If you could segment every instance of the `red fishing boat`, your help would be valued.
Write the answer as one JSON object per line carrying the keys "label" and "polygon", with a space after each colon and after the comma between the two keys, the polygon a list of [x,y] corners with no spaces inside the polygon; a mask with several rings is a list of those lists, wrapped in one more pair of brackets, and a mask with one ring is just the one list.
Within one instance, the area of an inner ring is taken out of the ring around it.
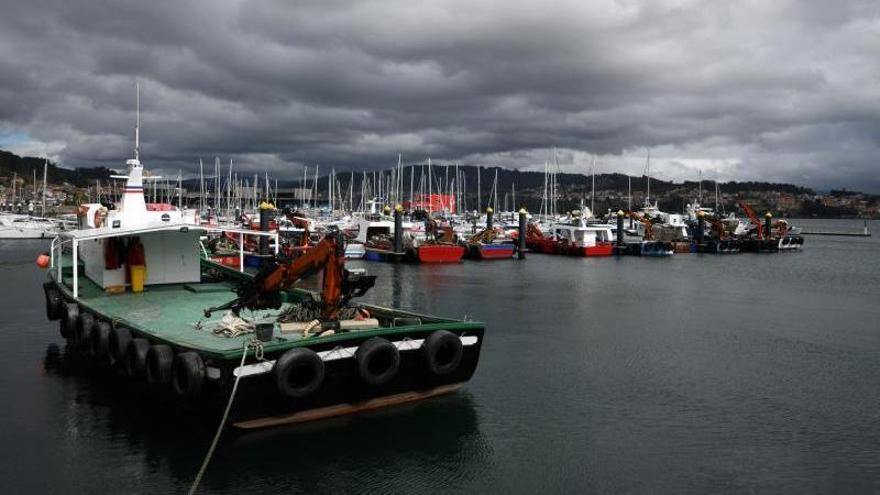
{"label": "red fishing boat", "polygon": [[602,225],[589,226],[582,224],[580,225],[555,224],[551,228],[551,234],[547,237],[535,224],[529,224],[527,235],[527,245],[529,249],[535,252],[547,254],[556,254],[574,256],[611,256],[614,250],[611,227]]}
{"label": "red fishing boat", "polygon": [[513,239],[507,237],[504,232],[499,229],[493,228],[488,228],[475,235],[465,244],[467,257],[474,259],[488,260],[495,259],[509,259],[515,255],[515,245]]}
{"label": "red fishing boat", "polygon": [[465,252],[465,248],[461,245],[441,243],[421,244],[414,249],[419,262],[426,263],[455,263],[460,262]]}

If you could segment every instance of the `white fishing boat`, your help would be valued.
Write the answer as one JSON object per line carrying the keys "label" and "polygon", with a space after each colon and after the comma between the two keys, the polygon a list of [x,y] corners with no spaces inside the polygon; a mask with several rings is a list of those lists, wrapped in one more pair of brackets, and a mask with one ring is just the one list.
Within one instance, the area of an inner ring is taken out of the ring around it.
{"label": "white fishing boat", "polygon": [[58,220],[48,218],[23,216],[22,218],[6,219],[0,227],[0,239],[51,239],[61,231],[64,230],[64,223]]}

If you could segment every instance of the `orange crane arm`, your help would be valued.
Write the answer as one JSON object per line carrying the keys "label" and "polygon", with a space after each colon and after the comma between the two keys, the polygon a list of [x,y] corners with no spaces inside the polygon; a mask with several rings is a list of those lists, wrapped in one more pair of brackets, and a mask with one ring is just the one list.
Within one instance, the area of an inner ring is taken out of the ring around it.
{"label": "orange crane arm", "polygon": [[336,320],[339,308],[352,297],[361,296],[375,284],[375,276],[355,275],[344,269],[344,248],[341,234],[331,231],[316,246],[292,261],[275,258],[269,263],[248,283],[238,289],[238,298],[221,306],[204,310],[207,317],[214,311],[229,309],[236,313],[245,308],[253,310],[281,307],[280,291],[289,288],[298,281],[322,270],[323,274],[321,293],[321,317],[327,321]]}
{"label": "orange crane arm", "polygon": [[763,238],[763,227],[761,222],[757,215],[750,205],[744,202],[740,201],[739,203],[740,207],[744,210],[750,221],[756,228],[757,235],[757,239],[760,240]]}
{"label": "orange crane arm", "polygon": [[650,241],[654,240],[653,228],[653,224],[651,220],[640,214],[636,212],[631,211],[626,214],[635,219],[644,225],[644,233],[643,240]]}
{"label": "orange crane arm", "polygon": [[544,235],[538,226],[531,222],[529,222],[527,226],[527,239],[536,240],[544,240]]}

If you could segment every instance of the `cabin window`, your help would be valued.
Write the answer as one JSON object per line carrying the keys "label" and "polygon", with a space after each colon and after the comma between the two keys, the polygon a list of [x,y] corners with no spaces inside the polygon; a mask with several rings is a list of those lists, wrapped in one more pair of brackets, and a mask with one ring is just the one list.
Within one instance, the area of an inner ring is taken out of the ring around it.
{"label": "cabin window", "polygon": [[390,234],[390,228],[386,227],[367,227],[367,240],[375,236],[381,235]]}

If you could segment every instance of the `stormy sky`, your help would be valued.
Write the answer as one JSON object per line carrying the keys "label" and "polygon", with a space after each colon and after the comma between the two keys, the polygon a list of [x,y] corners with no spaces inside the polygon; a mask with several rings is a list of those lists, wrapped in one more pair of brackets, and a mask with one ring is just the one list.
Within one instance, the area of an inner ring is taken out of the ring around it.
{"label": "stormy sky", "polygon": [[0,10],[0,148],[38,156],[47,153],[67,166],[120,166],[132,155],[136,80],[141,84],[141,158],[150,169],[196,171],[199,158],[234,160],[238,169],[299,177],[303,164],[358,170],[393,165],[401,152],[405,162],[435,160],[540,170],[556,149],[562,171],[586,172],[595,157],[598,171],[642,174],[649,149],[653,173],[663,179],[716,179],[789,181],[822,189],[842,186],[880,193],[880,1],[551,1],[342,1],[298,2],[281,0],[160,2],[120,0],[11,0]]}

